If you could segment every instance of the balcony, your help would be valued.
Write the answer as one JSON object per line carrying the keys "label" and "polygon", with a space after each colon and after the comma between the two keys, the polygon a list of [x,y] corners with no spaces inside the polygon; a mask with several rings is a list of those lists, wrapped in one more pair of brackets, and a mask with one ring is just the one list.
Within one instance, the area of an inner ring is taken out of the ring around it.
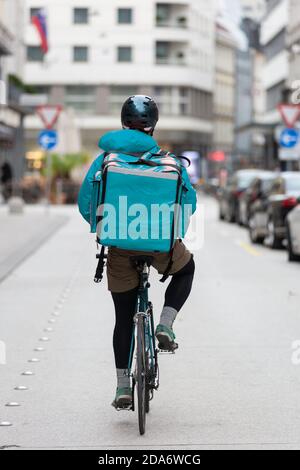
{"label": "balcony", "polygon": [[180,28],[184,29],[188,28],[188,4],[174,4],[156,3],[156,26],[164,28]]}
{"label": "balcony", "polygon": [[12,53],[13,37],[12,35],[5,27],[0,20],[0,56],[3,55],[9,55]]}
{"label": "balcony", "polygon": [[156,41],[156,64],[161,65],[166,65],[185,66],[187,65],[187,61],[188,47],[187,43],[182,42],[160,41]]}

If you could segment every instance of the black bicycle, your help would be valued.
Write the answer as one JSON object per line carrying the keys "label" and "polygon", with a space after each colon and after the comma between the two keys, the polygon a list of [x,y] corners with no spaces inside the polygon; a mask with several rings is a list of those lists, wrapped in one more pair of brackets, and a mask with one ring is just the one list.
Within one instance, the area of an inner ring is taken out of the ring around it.
{"label": "black bicycle", "polygon": [[[134,411],[134,399],[135,387],[137,387],[138,419],[139,423],[139,430],[141,435],[145,434],[146,418],[146,414],[150,409],[150,402],[153,398],[154,390],[158,390],[159,384],[158,351],[155,342],[153,310],[152,304],[148,298],[148,291],[150,287],[149,279],[150,269],[153,259],[151,256],[138,256],[129,258],[131,262],[136,269],[139,275],[139,285],[135,312],[132,338],[128,368],[132,381],[133,404],[132,408]],[[136,353],[135,367],[132,369],[134,350]]]}
{"label": "black bicycle", "polygon": [[[146,426],[146,415],[150,410],[150,402],[153,398],[155,390],[159,389],[159,378],[158,353],[163,353],[174,354],[175,351],[166,351],[156,348],[153,311],[153,305],[149,300],[148,293],[150,286],[149,279],[150,269],[153,259],[151,256],[134,256],[129,259],[137,271],[139,276],[139,284],[133,325],[133,329],[128,367],[128,375],[131,379],[132,387],[132,405],[128,407],[117,408],[117,410],[130,410],[135,411],[135,389],[137,389],[138,419],[139,425],[139,431],[142,436],[145,432]],[[132,367],[134,357],[135,361],[134,367]]]}

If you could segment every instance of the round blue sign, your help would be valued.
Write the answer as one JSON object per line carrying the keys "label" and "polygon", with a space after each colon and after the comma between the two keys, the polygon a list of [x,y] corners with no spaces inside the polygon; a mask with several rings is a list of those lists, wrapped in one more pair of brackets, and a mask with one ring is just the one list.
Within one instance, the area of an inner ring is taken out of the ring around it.
{"label": "round blue sign", "polygon": [[56,131],[52,130],[45,130],[41,132],[40,133],[38,137],[38,142],[41,147],[46,150],[50,150],[56,147],[56,146],[58,142],[58,136]]}
{"label": "round blue sign", "polygon": [[287,129],[283,130],[280,136],[280,143],[281,147],[290,149],[295,147],[298,143],[299,139],[299,131],[295,130],[297,129]]}

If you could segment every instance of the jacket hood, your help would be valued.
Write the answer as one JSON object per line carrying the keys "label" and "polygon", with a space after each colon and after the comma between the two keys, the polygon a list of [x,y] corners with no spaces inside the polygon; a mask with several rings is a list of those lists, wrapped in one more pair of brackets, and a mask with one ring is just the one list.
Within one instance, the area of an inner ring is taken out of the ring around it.
{"label": "jacket hood", "polygon": [[115,151],[120,153],[123,151],[128,153],[133,152],[135,153],[140,152],[146,152],[158,146],[154,138],[140,131],[136,130],[131,130],[123,129],[121,130],[111,131],[102,136],[99,142],[99,147],[107,152],[111,152]]}

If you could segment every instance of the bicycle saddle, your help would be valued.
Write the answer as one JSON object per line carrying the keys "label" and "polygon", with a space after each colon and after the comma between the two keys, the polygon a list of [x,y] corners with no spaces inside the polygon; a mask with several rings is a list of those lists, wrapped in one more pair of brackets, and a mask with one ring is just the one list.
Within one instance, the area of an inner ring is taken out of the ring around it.
{"label": "bicycle saddle", "polygon": [[131,262],[134,267],[143,267],[145,263],[148,267],[150,267],[153,261],[153,256],[141,255],[139,256],[131,256],[130,259]]}

